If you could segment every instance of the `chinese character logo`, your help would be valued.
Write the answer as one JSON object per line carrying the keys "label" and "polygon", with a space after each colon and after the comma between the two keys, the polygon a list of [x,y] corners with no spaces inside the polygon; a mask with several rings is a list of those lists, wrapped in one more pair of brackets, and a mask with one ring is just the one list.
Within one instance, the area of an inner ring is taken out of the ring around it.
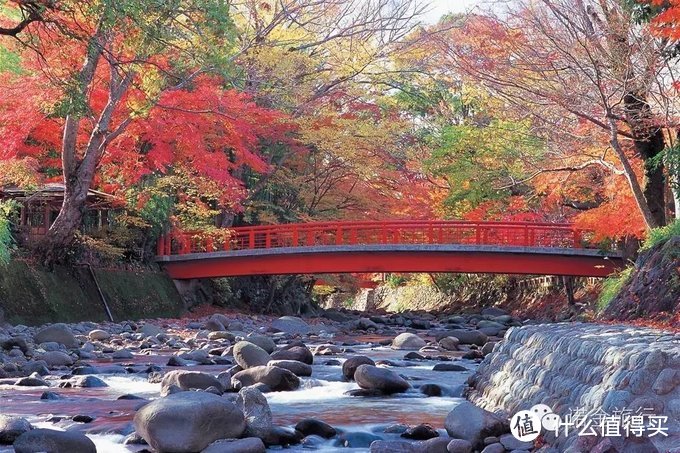
{"label": "chinese character logo", "polygon": [[559,415],[555,414],[550,407],[544,404],[537,404],[529,410],[517,412],[511,419],[510,427],[512,435],[517,439],[524,442],[530,442],[534,440],[541,434],[543,430],[558,432],[561,423],[561,419]]}

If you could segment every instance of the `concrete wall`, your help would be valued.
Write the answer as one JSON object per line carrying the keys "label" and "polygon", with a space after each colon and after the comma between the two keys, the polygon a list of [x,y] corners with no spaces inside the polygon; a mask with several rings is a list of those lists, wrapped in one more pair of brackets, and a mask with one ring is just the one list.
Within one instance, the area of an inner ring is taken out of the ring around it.
{"label": "concrete wall", "polygon": [[[108,319],[93,279],[87,268],[75,268],[57,267],[51,272],[21,261],[14,261],[6,266],[0,265],[0,307],[6,321],[14,324],[37,325],[52,322],[102,321]],[[173,317],[181,314],[184,307],[181,299],[171,279],[161,272],[93,269],[115,321],[156,317]]]}
{"label": "concrete wall", "polygon": [[[622,326],[566,324],[536,325],[510,329],[504,338],[485,359],[476,374],[469,380],[472,388],[467,398],[482,408],[509,416],[538,404],[548,404],[554,412],[563,417],[572,409],[594,410],[600,407],[610,413],[616,408],[633,410],[651,408],[654,414],[668,416],[669,438],[658,435],[638,442],[639,451],[677,451],[680,446],[680,335],[656,330]],[[572,435],[568,438],[563,436],[554,440],[562,451],[571,444],[573,451],[594,451],[597,439],[580,437]]]}

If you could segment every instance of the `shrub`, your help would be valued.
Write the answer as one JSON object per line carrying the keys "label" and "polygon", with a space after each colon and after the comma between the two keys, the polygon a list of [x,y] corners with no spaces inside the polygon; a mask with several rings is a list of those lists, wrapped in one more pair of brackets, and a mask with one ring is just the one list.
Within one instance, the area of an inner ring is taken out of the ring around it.
{"label": "shrub", "polygon": [[648,250],[659,244],[667,241],[671,238],[675,236],[680,236],[680,218],[674,222],[666,226],[658,228],[651,230],[643,244],[640,251]]}

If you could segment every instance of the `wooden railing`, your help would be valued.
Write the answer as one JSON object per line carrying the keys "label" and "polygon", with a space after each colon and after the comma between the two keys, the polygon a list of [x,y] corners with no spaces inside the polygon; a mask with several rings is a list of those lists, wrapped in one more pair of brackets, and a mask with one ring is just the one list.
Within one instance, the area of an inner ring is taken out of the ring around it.
{"label": "wooden railing", "polygon": [[216,233],[204,233],[193,231],[174,231],[159,240],[157,252],[158,256],[208,252],[263,249],[294,247],[387,244],[447,244],[579,248],[594,248],[585,242],[588,232],[577,229],[571,224],[516,222],[423,221],[378,221],[311,223],[240,227],[225,229]]}

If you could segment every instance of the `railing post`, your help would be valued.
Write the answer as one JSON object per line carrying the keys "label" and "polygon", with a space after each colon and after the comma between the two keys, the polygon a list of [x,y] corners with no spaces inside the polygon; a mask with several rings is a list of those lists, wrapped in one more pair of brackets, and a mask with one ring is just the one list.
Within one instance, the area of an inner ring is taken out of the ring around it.
{"label": "railing post", "polygon": [[529,229],[528,225],[524,225],[524,246],[529,246]]}
{"label": "railing post", "polygon": [[271,248],[271,235],[270,231],[266,231],[265,234],[265,248]]}
{"label": "railing post", "polygon": [[254,249],[255,247],[255,232],[252,228],[249,233],[249,247],[250,249]]}
{"label": "railing post", "polygon": [[338,226],[336,230],[336,245],[342,245],[343,241],[343,236],[342,227]]}
{"label": "railing post", "polygon": [[434,239],[434,233],[432,225],[429,225],[428,230],[428,241],[429,243],[433,243]]}
{"label": "railing post", "polygon": [[165,255],[165,249],[164,251],[165,241],[165,236],[162,236],[158,239],[157,244],[157,249],[156,254],[157,256],[161,256]]}
{"label": "railing post", "polygon": [[475,227],[476,243],[477,245],[481,244],[481,227],[478,223]]}
{"label": "railing post", "polygon": [[299,245],[299,231],[297,226],[296,224],[293,228],[292,235],[292,242],[293,242],[292,246],[294,247],[298,247]]}
{"label": "railing post", "polygon": [[207,239],[206,237],[206,250],[207,252],[211,252],[214,251],[214,243],[212,237],[208,237]]}
{"label": "railing post", "polygon": [[356,227],[352,227],[350,231],[350,244],[352,245],[356,245],[357,243],[357,229]]}

